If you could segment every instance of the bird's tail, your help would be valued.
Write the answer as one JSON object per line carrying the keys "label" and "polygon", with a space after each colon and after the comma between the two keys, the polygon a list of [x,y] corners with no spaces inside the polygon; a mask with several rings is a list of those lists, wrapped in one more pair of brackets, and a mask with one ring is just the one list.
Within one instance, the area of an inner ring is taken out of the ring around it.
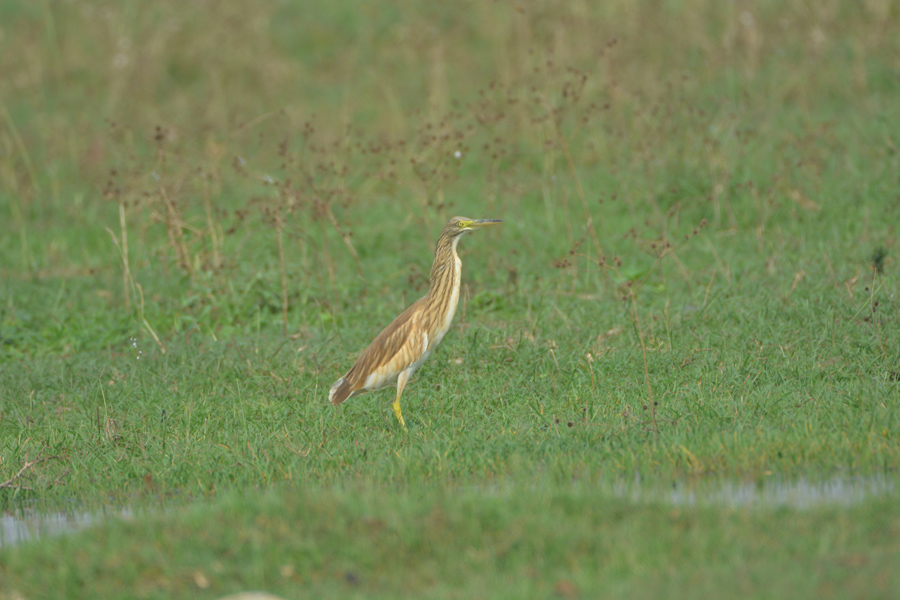
{"label": "bird's tail", "polygon": [[345,376],[337,380],[330,389],[328,400],[334,405],[339,405],[351,395],[352,391],[352,386]]}

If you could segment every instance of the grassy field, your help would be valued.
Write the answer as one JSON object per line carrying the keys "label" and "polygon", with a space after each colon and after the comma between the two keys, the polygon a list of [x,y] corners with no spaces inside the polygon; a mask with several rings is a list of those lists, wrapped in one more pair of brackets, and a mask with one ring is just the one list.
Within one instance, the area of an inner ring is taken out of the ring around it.
{"label": "grassy field", "polygon": [[[900,13],[891,3],[711,2],[526,2],[517,4],[331,3],[325,8],[274,2],[167,2],[5,2],[0,14],[0,508],[66,511],[128,505],[134,518],[0,550],[0,597],[213,597],[243,589],[265,589],[289,597],[633,597],[888,598],[899,593],[900,521],[896,491],[848,505],[678,504],[663,493],[673,485],[702,492],[735,482],[882,480],[896,483],[900,456],[900,309],[897,256],[900,207]],[[403,393],[408,433],[396,426],[388,390],[328,406],[327,390],[379,330],[426,290],[434,243],[446,219],[457,214],[505,222],[462,241],[463,289],[455,327]],[[615,491],[635,485],[653,492],[643,501]]]}

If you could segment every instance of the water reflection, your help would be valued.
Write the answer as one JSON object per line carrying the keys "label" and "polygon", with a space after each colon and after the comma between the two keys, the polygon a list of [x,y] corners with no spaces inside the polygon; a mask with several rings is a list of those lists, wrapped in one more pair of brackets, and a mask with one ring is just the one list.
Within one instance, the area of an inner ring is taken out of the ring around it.
{"label": "water reflection", "polygon": [[4,512],[0,517],[0,549],[18,544],[29,540],[71,532],[116,518],[129,518],[133,516],[132,510],[128,507],[108,507],[95,512],[82,511],[60,512],[45,512],[32,508],[25,508],[10,512]]}
{"label": "water reflection", "polygon": [[835,477],[824,480],[769,478],[759,481],[738,481],[717,479],[687,482],[676,482],[670,486],[646,485],[638,481],[631,483],[619,483],[614,486],[614,491],[617,496],[636,502],[661,502],[677,506],[711,506],[734,507],[785,507],[808,509],[820,506],[852,506],[872,498],[893,494],[896,489],[895,480],[882,475],[873,476]]}
{"label": "water reflection", "polygon": [[[840,476],[822,480],[814,480],[805,478],[791,479],[772,477],[757,481],[737,481],[714,478],[701,480],[677,481],[670,485],[661,485],[658,480],[647,482],[637,478],[629,482],[622,481],[606,484],[594,484],[593,493],[618,497],[637,503],[662,503],[677,506],[705,506],[762,508],[783,507],[809,509],[821,506],[852,506],[877,497],[893,495],[896,491],[896,479],[881,475],[867,476]],[[116,518],[130,519],[135,514],[131,507],[107,507],[97,511],[44,512],[34,508],[24,508],[0,514],[0,549],[42,537],[71,532]],[[515,489],[507,489],[507,493],[515,493]]]}

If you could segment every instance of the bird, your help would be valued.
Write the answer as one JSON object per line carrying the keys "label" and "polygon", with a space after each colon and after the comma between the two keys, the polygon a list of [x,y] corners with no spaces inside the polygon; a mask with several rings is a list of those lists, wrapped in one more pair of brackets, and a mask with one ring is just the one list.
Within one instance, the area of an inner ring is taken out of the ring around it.
{"label": "bird", "polygon": [[396,383],[397,392],[392,407],[399,424],[408,432],[401,410],[400,399],[407,381],[425,361],[450,329],[458,303],[461,278],[461,261],[457,253],[457,247],[461,238],[472,231],[499,224],[503,220],[491,219],[478,220],[457,216],[449,220],[438,239],[427,294],[412,304],[390,323],[361,354],[352,367],[330,387],[328,399],[335,406],[356,395],[388,387]]}

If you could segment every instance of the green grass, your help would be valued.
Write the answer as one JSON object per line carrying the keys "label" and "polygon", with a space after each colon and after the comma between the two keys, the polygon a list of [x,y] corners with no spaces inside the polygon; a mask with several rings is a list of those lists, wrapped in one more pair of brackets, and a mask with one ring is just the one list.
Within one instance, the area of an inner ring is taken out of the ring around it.
{"label": "green grass", "polygon": [[[6,510],[130,505],[136,518],[0,551],[0,597],[208,597],[255,587],[291,596],[562,597],[625,596],[888,597],[897,593],[896,492],[843,508],[674,506],[663,500],[633,503],[612,490],[637,478],[648,487],[878,477],[896,483],[900,454],[900,356],[898,279],[900,41],[888,33],[900,17],[891,5],[811,7],[801,3],[742,5],[687,0],[667,3],[471,5],[460,11],[411,3],[314,7],[221,2],[218,10],[168,1],[149,5],[7,3],[0,38],[0,479],[0,504]],[[455,327],[403,395],[408,434],[397,428],[389,390],[330,407],[326,391],[378,331],[425,290],[435,240],[445,220],[454,214],[505,220],[501,227],[471,235],[462,244],[464,289]]]}

